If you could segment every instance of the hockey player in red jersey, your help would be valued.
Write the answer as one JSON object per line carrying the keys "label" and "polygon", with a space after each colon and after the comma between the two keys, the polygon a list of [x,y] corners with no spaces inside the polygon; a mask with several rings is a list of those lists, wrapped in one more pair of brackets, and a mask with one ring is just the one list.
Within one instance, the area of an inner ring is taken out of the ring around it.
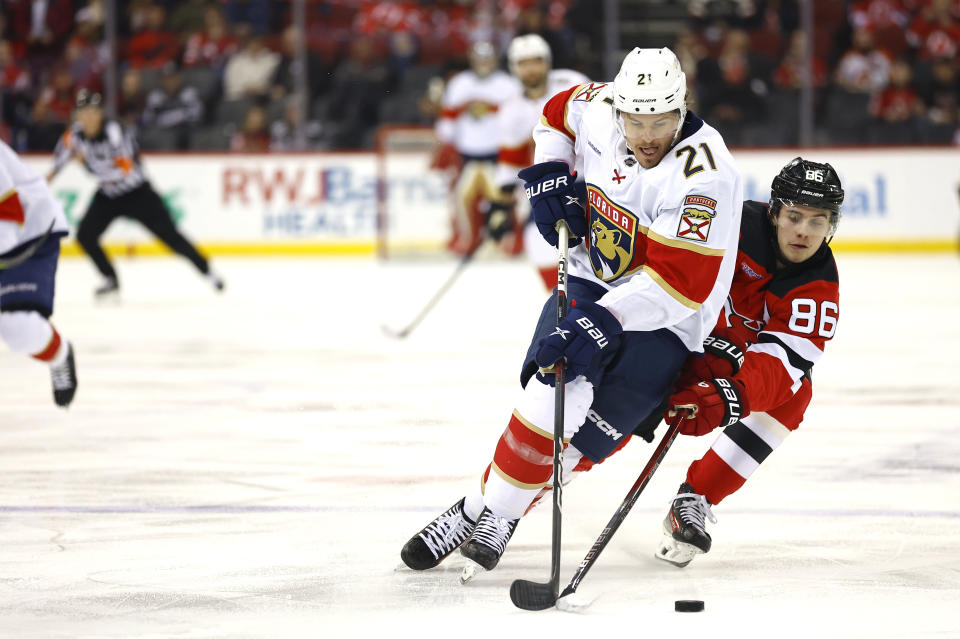
{"label": "hockey player in red jersey", "polygon": [[836,333],[839,311],[838,272],[829,242],[837,230],[844,191],[834,167],[797,158],[784,167],[772,182],[771,203],[744,202],[737,267],[725,307],[711,336],[705,342],[705,356],[691,358],[667,404],[672,409],[695,411],[682,422],[681,434],[702,436],[721,426],[723,430],[702,458],[692,463],[664,522],[664,534],[655,556],[683,568],[698,554],[710,551],[711,541],[704,520],[715,521],[711,508],[742,487],[753,472],[800,424],[812,396],[811,369],[823,354],[824,346]]}
{"label": "hockey player in red jersey", "polygon": [[[493,453],[493,457],[474,489],[412,537],[400,553],[405,564],[416,570],[432,569],[458,548],[473,564],[489,571],[497,565],[521,517],[552,479],[555,377],[549,370],[562,358],[565,362],[564,442],[577,435],[579,446],[569,446],[564,453],[564,475],[582,460],[603,460],[635,426],[637,413],[650,414],[668,394],[680,368],[692,352],[699,352],[721,313],[736,266],[736,252],[742,205],[742,179],[720,134],[685,107],[686,78],[675,55],[668,49],[636,49],[628,53],[613,83],[587,83],[557,93],[546,104],[534,131],[535,163],[520,172],[536,226],[549,243],[558,245],[557,222],[564,221],[571,230],[568,285],[569,315],[557,324],[557,295],[544,306],[521,370],[522,394]],[[509,309],[498,309],[488,320],[480,319],[482,330],[503,330],[515,323]]]}

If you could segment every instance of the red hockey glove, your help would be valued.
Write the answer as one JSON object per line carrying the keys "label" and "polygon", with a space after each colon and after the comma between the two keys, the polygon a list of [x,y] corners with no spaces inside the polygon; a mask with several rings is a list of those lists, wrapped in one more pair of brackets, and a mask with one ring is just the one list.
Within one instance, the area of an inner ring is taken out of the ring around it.
{"label": "red hockey glove", "polygon": [[727,328],[716,328],[711,335],[706,338],[703,344],[704,350],[703,355],[693,354],[687,360],[674,387],[679,388],[694,385],[701,381],[723,377],[731,377],[739,371],[744,359],[745,345],[735,332]]}
{"label": "red hockey glove", "polygon": [[743,384],[730,378],[717,378],[680,389],[669,398],[668,403],[669,408],[665,416],[669,420],[681,412],[686,413],[679,431],[686,435],[699,436],[707,434],[720,426],[726,427],[735,423],[750,413],[749,405]]}

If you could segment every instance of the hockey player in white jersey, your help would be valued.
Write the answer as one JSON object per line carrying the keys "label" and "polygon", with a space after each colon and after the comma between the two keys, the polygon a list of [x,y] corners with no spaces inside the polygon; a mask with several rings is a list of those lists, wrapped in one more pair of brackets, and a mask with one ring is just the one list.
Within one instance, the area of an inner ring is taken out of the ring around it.
{"label": "hockey player in white jersey", "polygon": [[0,336],[12,351],[27,355],[48,365],[50,369],[55,403],[66,408],[73,399],[78,384],[72,346],[60,334],[49,320],[53,310],[55,279],[61,239],[68,233],[68,225],[61,205],[49,189],[45,180],[23,162],[9,146],[0,141]]}
{"label": "hockey player in white jersey", "polygon": [[567,69],[551,69],[551,51],[547,42],[539,35],[530,34],[514,37],[508,48],[507,55],[510,71],[523,85],[523,93],[504,103],[497,116],[499,146],[497,162],[495,195],[489,202],[486,213],[486,231],[488,236],[499,242],[508,253],[517,254],[522,250],[537,269],[549,291],[557,284],[556,252],[541,236],[532,221],[528,220],[529,206],[526,198],[516,198],[516,187],[522,185],[516,172],[533,164],[534,148],[533,131],[549,98],[561,91],[589,82],[588,78],[579,72]]}
{"label": "hockey player in white jersey", "polygon": [[497,153],[497,111],[508,100],[520,93],[520,86],[517,80],[498,68],[495,48],[489,42],[478,42],[472,47],[470,57],[471,68],[454,75],[447,85],[442,99],[441,112],[435,126],[435,132],[439,145],[431,165],[435,169],[458,169],[452,181],[452,218],[453,234],[449,246],[454,252],[462,254],[468,253],[482,242],[484,218],[479,206],[494,194],[494,176]]}
{"label": "hockey player in white jersey", "polygon": [[[665,49],[635,49],[627,55],[615,80],[609,84],[586,83],[551,97],[535,130],[535,164],[521,171],[535,222],[547,241],[557,244],[556,222],[564,221],[572,231],[568,288],[570,311],[558,326],[556,295],[544,307],[520,375],[524,391],[477,487],[409,540],[400,555],[411,569],[431,569],[459,546],[463,555],[488,571],[496,566],[523,515],[552,479],[554,375],[547,372],[560,358],[566,361],[564,441],[578,434],[578,447],[565,449],[563,476],[569,476],[579,463],[603,460],[634,427],[639,406],[658,407],[690,352],[700,352],[721,311],[735,268],[742,203],[742,180],[720,134],[685,107],[686,80],[675,54]],[[510,312],[500,309],[486,324],[480,317],[474,329],[513,330]],[[588,196],[586,215],[574,184],[583,179]]]}

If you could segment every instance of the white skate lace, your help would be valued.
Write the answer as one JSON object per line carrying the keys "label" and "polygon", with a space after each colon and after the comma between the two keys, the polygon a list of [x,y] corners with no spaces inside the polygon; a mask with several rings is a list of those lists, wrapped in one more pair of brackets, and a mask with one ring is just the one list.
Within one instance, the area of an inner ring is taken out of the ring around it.
{"label": "white skate lace", "polygon": [[69,360],[65,360],[61,365],[52,367],[51,368],[52,385],[57,390],[66,390],[70,388],[74,385],[74,381],[69,364]]}
{"label": "white skate lace", "polygon": [[496,550],[498,554],[502,555],[515,527],[518,520],[511,520],[494,515],[491,511],[487,511],[484,515],[480,517],[472,536],[473,540],[478,541]]}
{"label": "white skate lace", "polygon": [[706,533],[705,528],[705,517],[712,523],[717,523],[717,519],[713,514],[711,509],[709,503],[704,496],[694,493],[680,493],[671,500],[671,504],[679,500],[683,500],[678,507],[680,518],[684,524],[690,525],[702,533]]}
{"label": "white skate lace", "polygon": [[458,504],[441,515],[424,530],[419,535],[435,558],[445,555],[461,545],[470,535],[474,526],[467,520]]}

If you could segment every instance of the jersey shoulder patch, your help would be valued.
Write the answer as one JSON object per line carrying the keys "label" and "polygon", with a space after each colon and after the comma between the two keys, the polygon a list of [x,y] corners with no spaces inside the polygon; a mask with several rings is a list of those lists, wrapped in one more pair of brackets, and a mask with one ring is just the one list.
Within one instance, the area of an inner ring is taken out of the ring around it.
{"label": "jersey shoulder patch", "polygon": [[590,102],[599,95],[602,90],[606,87],[606,83],[592,83],[585,84],[578,86],[574,93],[573,101],[579,101]]}
{"label": "jersey shoulder patch", "polygon": [[716,217],[717,201],[709,196],[690,194],[685,197],[682,204],[679,225],[677,231],[677,237],[681,239],[707,243],[712,220]]}

